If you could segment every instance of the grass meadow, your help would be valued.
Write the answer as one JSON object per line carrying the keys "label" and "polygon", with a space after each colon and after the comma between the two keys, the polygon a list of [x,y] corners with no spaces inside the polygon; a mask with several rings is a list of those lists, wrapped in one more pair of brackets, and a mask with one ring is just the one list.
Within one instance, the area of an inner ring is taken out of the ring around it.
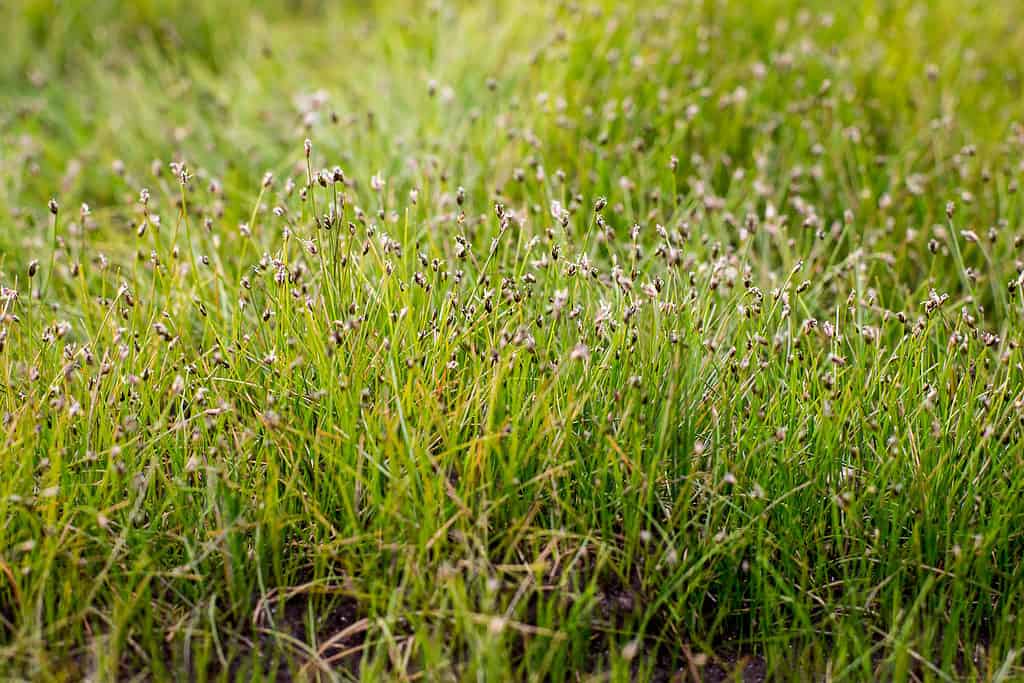
{"label": "grass meadow", "polygon": [[1013,0],[659,0],[319,1],[17,0],[0,3],[0,680],[22,681],[1024,681],[1024,201],[1024,8]]}

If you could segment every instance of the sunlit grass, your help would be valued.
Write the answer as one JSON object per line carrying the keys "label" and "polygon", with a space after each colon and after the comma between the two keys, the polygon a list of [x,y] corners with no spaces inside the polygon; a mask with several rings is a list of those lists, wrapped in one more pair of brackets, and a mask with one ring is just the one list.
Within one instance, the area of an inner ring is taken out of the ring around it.
{"label": "sunlit grass", "polygon": [[1022,676],[1024,573],[1022,297],[1022,29],[1011,2],[743,3],[385,3],[365,8],[157,0],[133,5],[26,2],[4,9],[9,54],[0,70],[0,674],[44,680],[176,679],[631,680],[734,676],[827,680],[1012,680]]}

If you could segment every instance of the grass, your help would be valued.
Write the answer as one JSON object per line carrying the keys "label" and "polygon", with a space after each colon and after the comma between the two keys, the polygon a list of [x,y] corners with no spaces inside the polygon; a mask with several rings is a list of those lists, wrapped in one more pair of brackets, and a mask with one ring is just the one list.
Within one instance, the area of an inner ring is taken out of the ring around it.
{"label": "grass", "polygon": [[0,676],[38,680],[670,680],[1024,680],[1024,395],[1021,201],[1024,25],[1010,0],[795,2],[383,2],[364,7],[301,2],[63,3],[27,0],[0,8],[6,41],[0,92]]}

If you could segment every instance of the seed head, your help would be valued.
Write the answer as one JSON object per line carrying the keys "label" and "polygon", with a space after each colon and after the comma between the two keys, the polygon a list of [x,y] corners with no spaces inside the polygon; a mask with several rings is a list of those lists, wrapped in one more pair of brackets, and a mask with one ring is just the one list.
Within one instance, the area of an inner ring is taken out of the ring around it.
{"label": "seed head", "polygon": [[585,361],[590,358],[590,350],[585,344],[579,343],[574,348],[570,354],[570,360],[580,360]]}

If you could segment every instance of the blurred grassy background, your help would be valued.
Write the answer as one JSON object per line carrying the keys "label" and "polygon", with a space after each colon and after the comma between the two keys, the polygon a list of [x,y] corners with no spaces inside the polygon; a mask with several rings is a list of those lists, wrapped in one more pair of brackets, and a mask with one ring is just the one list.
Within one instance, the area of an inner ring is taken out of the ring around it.
{"label": "blurred grassy background", "polygon": [[[185,158],[222,182],[228,207],[253,199],[264,170],[287,172],[297,144],[306,135],[358,177],[384,171],[399,189],[411,187],[418,172],[407,161],[427,153],[472,191],[488,195],[530,155],[578,175],[583,194],[609,194],[623,174],[641,182],[656,175],[670,154],[680,156],[684,178],[695,156],[750,167],[758,151],[776,175],[812,169],[807,156],[813,143],[823,143],[828,182],[811,184],[806,198],[838,205],[900,189],[906,176],[919,175],[930,194],[953,197],[965,189],[951,162],[968,145],[993,160],[1021,117],[1023,26],[1016,2],[876,0],[839,4],[771,0],[754,4],[710,0],[589,4],[580,23],[571,3],[519,2],[245,3],[163,1],[82,3],[32,0],[3,4],[7,57],[0,66],[0,132],[4,145],[0,204],[17,215],[14,227],[36,224],[50,195],[75,197],[101,208],[118,203],[126,186],[117,169],[143,174],[154,159]],[[839,95],[833,119],[802,120],[791,94],[807,80],[834,82]],[[569,127],[546,113],[557,99],[570,112],[597,111],[628,100],[638,113],[627,122],[591,117]],[[593,164],[585,142],[602,134],[629,144],[644,140],[640,153]],[[924,229],[941,219],[941,207],[910,195],[906,228]],[[686,121],[687,106],[714,113],[716,98],[739,89],[749,94],[741,106]],[[922,270],[923,240],[895,268],[912,274]],[[24,230],[0,229],[0,247],[15,253]],[[450,89],[453,107],[428,94],[430,80]],[[630,74],[629,59],[653,60],[643,74]],[[799,74],[772,66],[779,54],[798,66]],[[730,177],[723,170],[710,180],[725,195]],[[764,81],[752,78],[753,63],[770,66]],[[543,143],[537,148],[516,136],[524,130]],[[985,229],[995,217],[978,214],[976,228]],[[493,94],[484,84],[497,74],[501,87]],[[937,75],[937,88],[925,75],[931,68]],[[850,143],[850,130],[868,144]],[[311,98],[324,104],[312,112]]]}

